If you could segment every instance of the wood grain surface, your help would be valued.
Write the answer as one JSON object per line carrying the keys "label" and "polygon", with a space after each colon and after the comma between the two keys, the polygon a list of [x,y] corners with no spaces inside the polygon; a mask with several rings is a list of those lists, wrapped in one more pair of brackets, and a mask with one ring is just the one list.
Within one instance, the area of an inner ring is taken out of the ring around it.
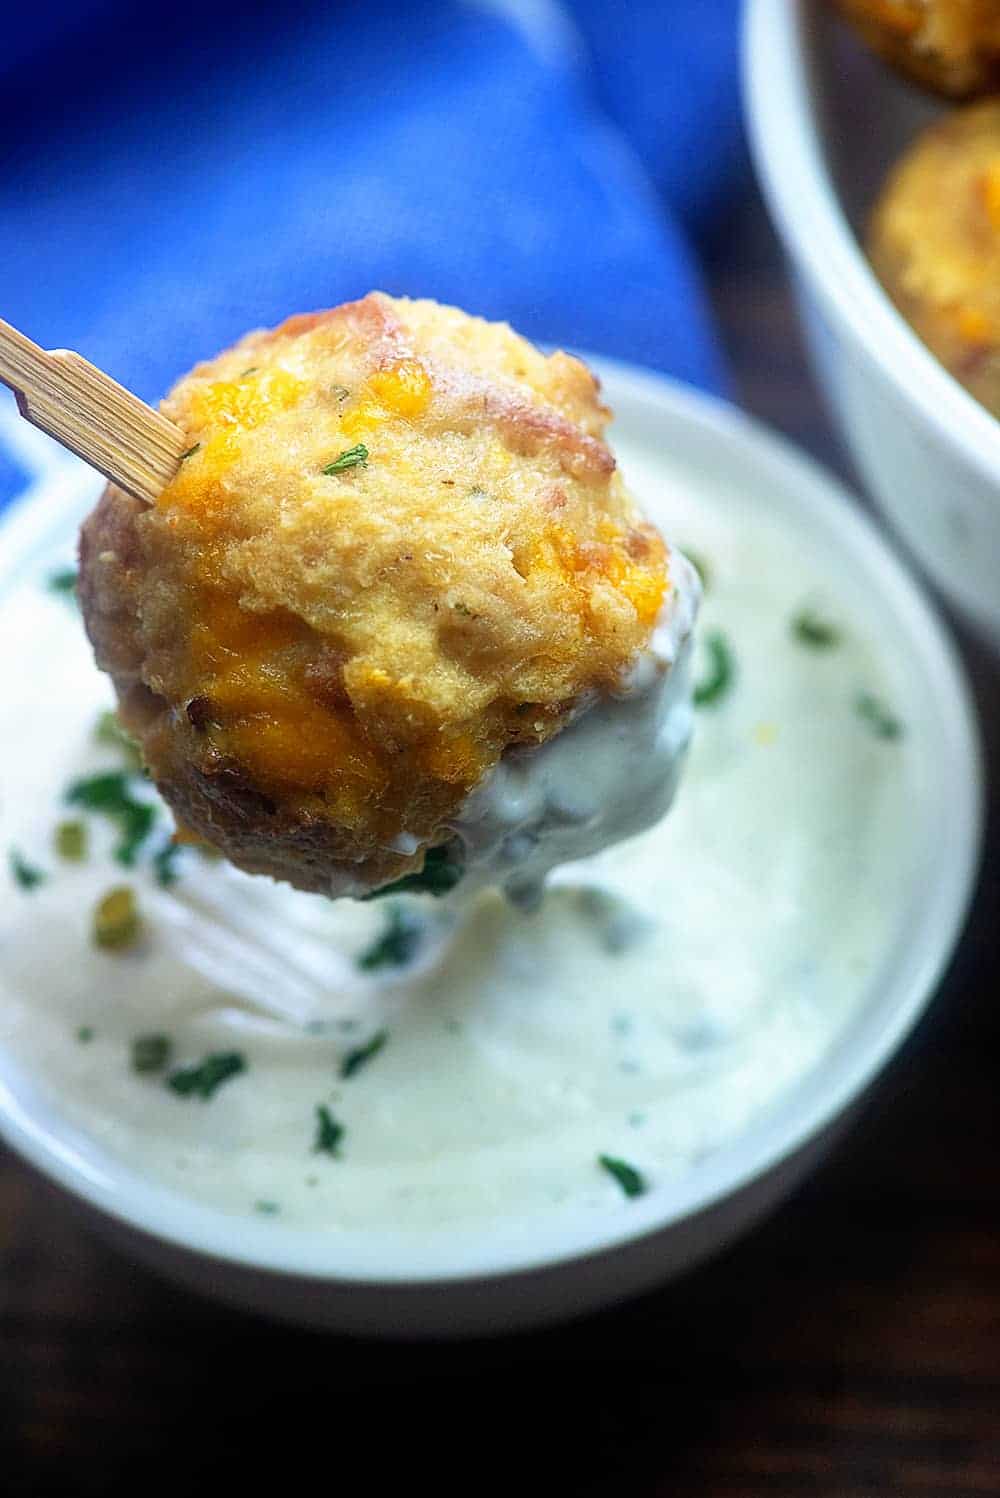
{"label": "wood grain surface", "polygon": [[[457,1346],[378,1345],[288,1329],[222,1309],[162,1282],[88,1234],[65,1202],[9,1155],[0,1157],[0,1495],[225,1494],[250,1481],[288,1493],[336,1491],[606,1495],[610,1498],[760,1498],[808,1494],[820,1498],[971,1498],[1000,1493],[1000,1007],[1000,827],[994,811],[986,869],[969,930],[942,993],[834,1157],[764,1226],[707,1267],[629,1306],[542,1334]],[[845,474],[848,470],[808,375],[775,245],[758,203],[752,202],[720,236],[711,258],[711,290],[742,401]],[[998,674],[983,650],[963,642],[985,718],[994,780],[1000,755]]]}

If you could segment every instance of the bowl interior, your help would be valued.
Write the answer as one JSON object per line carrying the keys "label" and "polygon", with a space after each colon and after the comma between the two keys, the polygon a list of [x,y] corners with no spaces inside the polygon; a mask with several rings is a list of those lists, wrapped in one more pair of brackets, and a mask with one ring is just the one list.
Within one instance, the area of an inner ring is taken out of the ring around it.
{"label": "bowl interior", "polygon": [[[278,1222],[252,1221],[194,1202],[152,1182],[70,1131],[39,1088],[0,1055],[0,1129],[11,1144],[55,1180],[110,1215],[166,1240],[236,1263],[333,1279],[373,1282],[429,1282],[509,1272],[578,1257],[661,1229],[718,1200],[772,1167],[828,1124],[877,1073],[926,1004],[954,945],[967,908],[978,858],[981,805],[978,739],[960,668],[936,618],[905,571],[843,490],[809,462],[729,408],[642,372],[594,360],[604,377],[625,443],[668,452],[697,485],[699,473],[809,529],[817,544],[841,555],[856,596],[863,594],[889,663],[912,743],[916,840],[902,919],[869,981],[863,1001],[820,1066],[805,1076],[736,1139],[679,1180],[665,1182],[619,1215],[569,1211],[528,1230],[520,1220],[430,1235],[340,1234]],[[65,491],[66,475],[59,473],[52,493],[42,493],[0,530],[0,582],[71,530],[85,497]]]}

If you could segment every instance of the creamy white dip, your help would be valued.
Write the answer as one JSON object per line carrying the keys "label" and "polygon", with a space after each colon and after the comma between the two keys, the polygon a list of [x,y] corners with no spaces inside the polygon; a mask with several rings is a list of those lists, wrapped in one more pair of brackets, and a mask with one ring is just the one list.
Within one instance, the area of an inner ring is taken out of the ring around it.
{"label": "creamy white dip", "polygon": [[[37,1082],[75,1130],[159,1181],[238,1213],[265,1211],[328,1227],[422,1227],[560,1210],[561,1203],[628,1211],[618,1183],[596,1164],[601,1153],[629,1161],[650,1183],[670,1179],[726,1144],[823,1056],[853,1011],[897,921],[907,859],[906,736],[882,738],[856,706],[862,692],[891,704],[890,676],[856,590],[843,588],[842,563],[810,544],[808,531],[707,480],[696,487],[640,453],[624,463],[638,492],[667,532],[711,564],[700,627],[725,634],[737,669],[731,688],[699,711],[684,784],[672,813],[649,831],[556,872],[540,909],[526,914],[490,891],[458,908],[416,896],[396,907],[423,924],[410,966],[359,969],[389,920],[385,903],[322,902],[184,852],[173,887],[160,888],[145,854],[133,871],[112,862],[113,829],[91,816],[89,861],[62,863],[50,849],[64,788],[79,774],[116,764],[115,751],[93,744],[93,721],[110,700],[71,606],[40,585],[49,567],[67,559],[72,541],[0,599],[4,691],[0,698],[0,853],[14,847],[49,877],[28,891],[0,869],[0,1056]],[[176,1067],[214,1052],[240,1051],[247,1066],[206,1100],[178,1096],[160,1075],[138,1075],[129,1065],[132,1039],[150,1031],[170,1036]],[[133,951],[101,952],[90,940],[94,900],[120,882],[133,886],[145,917],[145,937]],[[841,632],[833,649],[809,648],[789,626],[806,604]],[[347,1080],[339,1075],[343,1054],[385,1027],[387,1043]],[[313,1150],[320,1103],[344,1129],[337,1156]],[[711,667],[696,653],[696,679]],[[560,775],[574,789],[572,760]]]}

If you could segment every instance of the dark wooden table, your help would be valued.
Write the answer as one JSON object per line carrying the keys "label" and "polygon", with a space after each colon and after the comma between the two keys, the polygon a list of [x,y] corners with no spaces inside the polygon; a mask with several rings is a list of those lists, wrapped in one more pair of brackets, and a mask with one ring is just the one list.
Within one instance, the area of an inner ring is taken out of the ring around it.
{"label": "dark wooden table", "polygon": [[[320,1493],[360,1482],[373,1491],[492,1492],[739,1498],[808,1494],[831,1498],[951,1498],[1000,1493],[1000,1013],[995,999],[1000,962],[1000,818],[994,813],[986,875],[965,941],[932,1012],[887,1074],[852,1133],[825,1167],[766,1225],[704,1269],[627,1307],[542,1334],[460,1346],[383,1346],[286,1329],[216,1307],[162,1282],[86,1233],[63,1201],[8,1155],[0,1163],[0,1495],[196,1494],[228,1491],[247,1478]],[[847,472],[806,368],[775,246],[758,203],[727,227],[712,257],[711,288],[743,401],[752,411]],[[999,677],[983,651],[964,643],[988,727],[994,776],[1000,755]]]}

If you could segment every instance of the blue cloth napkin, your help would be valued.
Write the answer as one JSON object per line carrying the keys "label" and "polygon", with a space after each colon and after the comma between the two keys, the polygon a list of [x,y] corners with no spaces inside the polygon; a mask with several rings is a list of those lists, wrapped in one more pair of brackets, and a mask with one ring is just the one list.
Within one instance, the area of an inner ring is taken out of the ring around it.
{"label": "blue cloth napkin", "polygon": [[293,311],[330,305],[372,289],[432,296],[511,323],[534,338],[647,363],[705,388],[721,388],[723,375],[699,283],[696,242],[731,196],[743,161],[736,96],[738,0],[376,0],[253,7],[230,0],[137,7],[114,0],[52,0],[8,17],[0,61],[0,313],[45,346],[74,347],[151,401],[187,368],[253,326],[273,324]]}

